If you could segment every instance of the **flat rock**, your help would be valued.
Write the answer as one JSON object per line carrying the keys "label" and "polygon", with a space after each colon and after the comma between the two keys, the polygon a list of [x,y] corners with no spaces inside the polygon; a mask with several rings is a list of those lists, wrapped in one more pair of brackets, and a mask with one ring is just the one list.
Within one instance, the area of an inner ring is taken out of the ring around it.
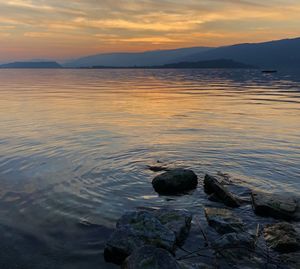
{"label": "flat rock", "polygon": [[175,258],[167,251],[163,249],[159,248],[156,248],[152,246],[144,246],[136,250],[127,258],[122,266],[122,269],[177,269],[181,269]]}
{"label": "flat rock", "polygon": [[291,224],[285,222],[281,222],[283,223],[280,223],[268,225],[264,228],[264,237],[269,247],[279,252],[286,253],[293,252],[299,250],[300,250],[300,237],[298,233]]}
{"label": "flat rock", "polygon": [[264,216],[270,216],[278,219],[291,220],[300,220],[299,207],[297,198],[294,197],[288,194],[274,194],[252,191],[252,203],[256,214]]}
{"label": "flat rock", "polygon": [[165,226],[155,217],[151,213],[144,211],[138,211],[125,214],[117,223],[117,229],[106,243],[104,254],[106,261],[121,264],[124,260],[127,257],[135,250],[145,245],[151,245],[166,249],[169,251],[173,252],[175,248],[176,238],[174,232],[169,229]]}
{"label": "flat rock", "polygon": [[207,174],[206,173],[204,180],[204,189],[206,193],[210,195],[214,195],[214,199],[221,201],[226,205],[230,207],[236,207],[240,206],[240,205],[237,198],[231,193],[227,190],[225,186],[224,186],[214,177]]}
{"label": "flat rock", "polygon": [[197,176],[192,170],[177,168],[178,169],[173,169],[161,174],[157,176],[153,179],[152,184],[156,192],[160,194],[176,194],[183,193],[187,191],[192,190],[196,188],[198,183]]}
{"label": "flat rock", "polygon": [[230,210],[221,208],[216,208],[208,207],[204,209],[205,211],[205,215],[209,225],[214,228],[217,232],[221,234],[242,232],[244,231],[243,227],[244,225],[241,219],[234,215]]}

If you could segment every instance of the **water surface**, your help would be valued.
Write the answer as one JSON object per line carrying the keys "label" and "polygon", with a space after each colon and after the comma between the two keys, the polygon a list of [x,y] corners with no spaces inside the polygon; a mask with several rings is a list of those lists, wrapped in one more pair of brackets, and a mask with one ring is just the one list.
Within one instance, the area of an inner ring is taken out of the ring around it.
{"label": "water surface", "polygon": [[0,269],[53,268],[117,268],[104,263],[102,255],[104,243],[111,231],[117,218],[125,211],[140,206],[159,207],[165,205],[193,210],[201,210],[201,204],[207,202],[201,187],[189,196],[167,198],[158,196],[152,189],[151,180],[155,174],[145,167],[160,161],[170,166],[192,168],[201,179],[206,172],[213,173],[221,171],[241,180],[246,186],[272,191],[300,192],[300,73],[280,73],[272,75],[263,74],[255,70],[39,70],[0,70]]}

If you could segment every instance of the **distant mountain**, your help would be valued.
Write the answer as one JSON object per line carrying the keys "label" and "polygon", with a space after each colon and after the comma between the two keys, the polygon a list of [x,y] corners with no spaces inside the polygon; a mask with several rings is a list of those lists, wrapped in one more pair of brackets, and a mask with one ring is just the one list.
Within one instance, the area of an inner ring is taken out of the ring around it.
{"label": "distant mountain", "polygon": [[41,69],[52,68],[50,69],[57,68],[61,68],[63,67],[56,62],[12,62],[14,63],[9,63],[0,65],[0,68],[5,68],[9,69],[16,68],[20,68],[24,69],[29,68]]}
{"label": "distant mountain", "polygon": [[192,62],[182,62],[169,64],[153,66],[130,66],[126,67],[104,66],[97,66],[91,67],[89,68],[98,69],[111,69],[115,68],[132,69],[208,69],[212,68],[217,69],[231,69],[254,68],[254,66],[252,66],[231,60],[225,59],[219,59],[217,60],[204,61]]}
{"label": "distant mountain", "polygon": [[167,64],[160,67],[165,68],[174,68],[178,69],[197,68],[208,68],[206,69],[213,68],[219,69],[242,68],[254,68],[254,66],[249,65],[238,62],[232,60],[224,59],[219,59],[215,60],[204,61],[192,62],[182,62],[170,64]]}
{"label": "distant mountain", "polygon": [[75,60],[70,61],[64,64],[65,67],[82,67],[105,66],[123,67],[134,66],[149,66],[162,65],[170,63],[177,62],[177,59],[189,56],[190,55],[199,53],[207,51],[211,49],[207,47],[194,47],[192,48],[185,48],[170,50],[164,50],[152,51],[137,53],[114,53],[93,55]]}
{"label": "distant mountain", "polygon": [[192,54],[181,58],[180,61],[201,61],[225,58],[226,59],[231,59],[235,61],[243,62],[248,64],[263,68],[300,68],[300,38],[293,39],[287,39],[283,40],[260,43],[246,44],[242,44],[217,48],[213,49],[203,52]]}

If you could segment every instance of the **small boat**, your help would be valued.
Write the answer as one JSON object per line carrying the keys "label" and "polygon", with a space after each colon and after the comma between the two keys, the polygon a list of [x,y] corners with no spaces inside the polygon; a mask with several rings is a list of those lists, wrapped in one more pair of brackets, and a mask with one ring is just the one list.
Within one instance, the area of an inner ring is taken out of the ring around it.
{"label": "small boat", "polygon": [[277,70],[262,70],[262,73],[277,73]]}

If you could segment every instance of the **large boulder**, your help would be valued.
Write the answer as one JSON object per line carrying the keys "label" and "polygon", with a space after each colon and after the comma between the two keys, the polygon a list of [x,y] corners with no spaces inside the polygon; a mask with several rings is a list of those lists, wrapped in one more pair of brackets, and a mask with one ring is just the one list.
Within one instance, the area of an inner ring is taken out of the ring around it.
{"label": "large boulder", "polygon": [[264,237],[269,247],[279,252],[286,253],[293,252],[299,250],[300,250],[300,237],[298,233],[291,224],[285,222],[281,222],[283,223],[280,223],[268,225],[264,228]]}
{"label": "large boulder", "polygon": [[208,207],[204,209],[205,211],[205,215],[210,226],[214,228],[217,232],[221,234],[232,233],[236,233],[243,232],[244,230],[244,225],[241,219],[234,215],[230,210],[222,208],[216,208]]}
{"label": "large boulder", "polygon": [[185,192],[196,188],[198,183],[197,176],[192,170],[177,168],[178,169],[173,169],[157,176],[153,179],[152,184],[156,192],[160,194],[176,194],[183,193]]}
{"label": "large boulder", "polygon": [[122,269],[177,269],[181,269],[175,258],[167,251],[161,248],[156,248],[152,246],[145,246],[136,250],[127,258],[122,266]]}
{"label": "large boulder", "polygon": [[270,216],[278,219],[291,220],[300,220],[300,211],[298,199],[288,194],[274,194],[254,191],[252,193],[252,202],[255,213],[259,215],[266,216]]}
{"label": "large boulder", "polygon": [[104,254],[106,261],[121,264],[124,260],[127,257],[135,250],[145,245],[152,245],[156,247],[167,249],[168,251],[173,252],[175,248],[176,238],[175,233],[165,226],[155,217],[151,213],[144,211],[138,211],[126,214],[117,222],[117,230],[112,235],[108,241],[105,248]]}
{"label": "large boulder", "polygon": [[213,196],[215,200],[222,202],[226,205],[230,207],[236,207],[240,206],[240,204],[237,198],[231,193],[227,190],[225,186],[224,186],[214,177],[210,175],[206,174],[204,180],[204,191],[208,194]]}

